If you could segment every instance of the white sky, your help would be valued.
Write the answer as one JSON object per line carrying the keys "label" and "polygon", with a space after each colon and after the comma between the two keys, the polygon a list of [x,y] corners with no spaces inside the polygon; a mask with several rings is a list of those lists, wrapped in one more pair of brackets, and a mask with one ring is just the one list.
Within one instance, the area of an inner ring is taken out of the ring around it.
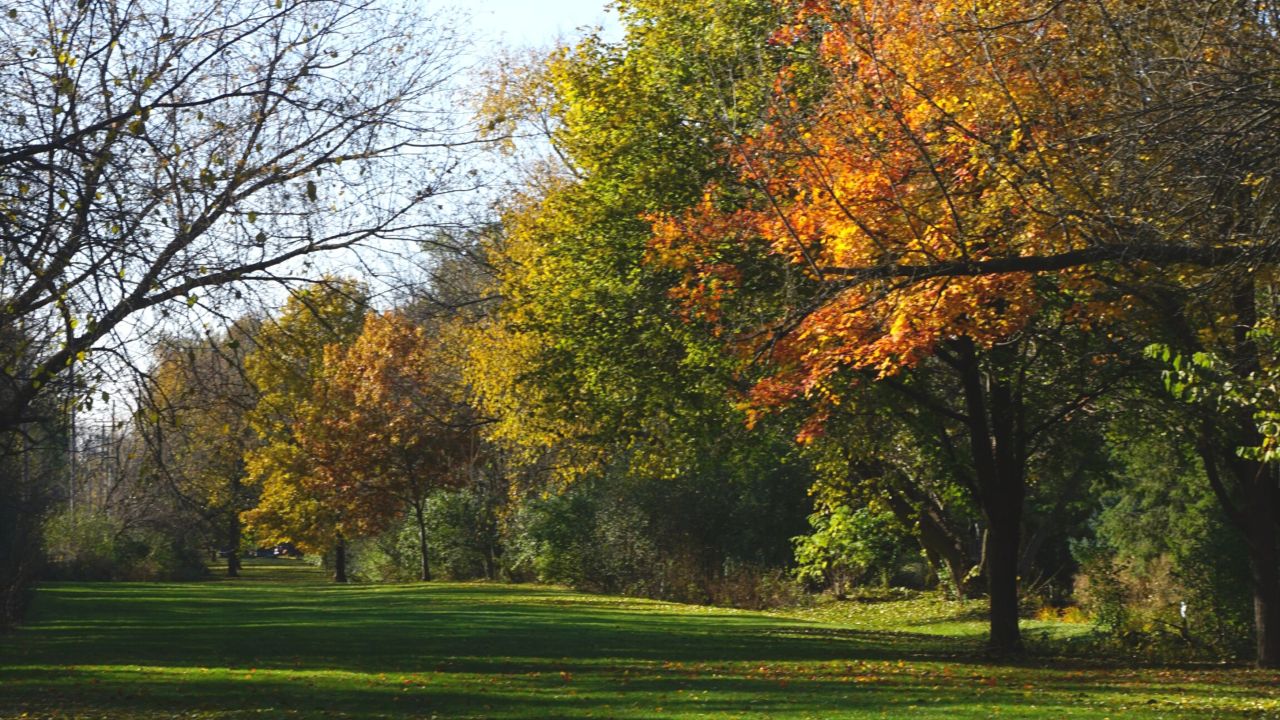
{"label": "white sky", "polygon": [[599,25],[616,35],[617,27],[616,15],[605,6],[608,0],[473,0],[463,6],[474,22],[476,32],[509,46],[548,46],[558,38],[570,39],[579,35],[578,27]]}

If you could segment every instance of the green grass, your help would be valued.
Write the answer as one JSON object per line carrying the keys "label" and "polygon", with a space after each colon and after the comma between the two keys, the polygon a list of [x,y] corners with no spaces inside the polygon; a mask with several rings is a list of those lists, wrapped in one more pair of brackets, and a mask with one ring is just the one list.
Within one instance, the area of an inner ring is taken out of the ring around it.
{"label": "green grass", "polygon": [[[1280,717],[1280,675],[1238,668],[1122,668],[1041,660],[1015,665],[987,664],[976,651],[982,628],[972,606],[920,601],[858,605],[844,603],[784,614],[765,614],[585,595],[547,587],[458,584],[336,587],[297,563],[252,566],[242,580],[175,584],[136,583],[50,584],[40,590],[28,626],[0,641],[0,717],[63,718],[849,718],[905,717],[940,718],[1173,718]],[[900,627],[904,613],[917,619],[911,628]],[[1044,632],[1077,632],[1045,623]]]}

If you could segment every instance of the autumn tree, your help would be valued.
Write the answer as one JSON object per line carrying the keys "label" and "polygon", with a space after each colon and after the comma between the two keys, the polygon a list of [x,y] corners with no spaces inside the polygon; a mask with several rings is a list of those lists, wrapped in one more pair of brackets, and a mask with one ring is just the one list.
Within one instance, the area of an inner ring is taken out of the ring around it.
{"label": "autumn tree", "polygon": [[551,479],[555,491],[572,481],[588,480],[593,488],[647,487],[649,497],[668,499],[649,526],[672,528],[656,537],[671,557],[683,554],[708,578],[723,571],[725,552],[757,561],[786,562],[787,538],[803,528],[805,467],[783,432],[750,436],[731,398],[737,359],[720,351],[717,341],[678,319],[678,305],[668,294],[673,274],[644,263],[649,226],[642,216],[662,208],[686,207],[700,196],[702,183],[726,169],[712,150],[715,136],[730,123],[747,123],[767,96],[771,56],[760,53],[775,11],[771,2],[722,2],[715,13],[706,5],[647,0],[621,4],[628,37],[615,46],[595,36],[553,53],[546,61],[503,74],[487,109],[499,127],[512,122],[518,131],[547,132],[548,156],[521,159],[518,190],[504,208],[502,233],[489,247],[500,304],[471,331],[469,377],[484,411],[496,420],[487,430],[488,439],[518,455],[524,467]]}
{"label": "autumn tree", "polygon": [[240,514],[255,505],[254,487],[247,482],[244,456],[257,446],[258,439],[248,420],[258,401],[257,391],[245,373],[245,357],[252,349],[259,323],[245,318],[223,333],[211,333],[203,338],[179,337],[165,343],[142,391],[137,424],[146,440],[153,471],[192,516],[199,518],[216,545],[227,553],[227,575],[238,576],[242,532]]}
{"label": "autumn tree", "polygon": [[[656,219],[657,255],[689,272],[685,294],[711,308],[735,278],[723,248],[758,241],[775,256],[787,259],[825,289],[775,326],[773,349],[782,374],[757,386],[756,399],[766,405],[800,398],[833,398],[850,369],[891,380],[928,361],[955,366],[961,375],[973,462],[988,479],[978,487],[989,521],[1014,530],[993,591],[993,645],[1017,646],[1012,560],[1017,524],[1009,522],[1025,489],[1025,406],[1017,391],[1019,346],[1047,318],[1061,317],[1082,332],[1158,337],[1172,332],[1182,344],[1236,338],[1233,355],[1246,365],[1256,353],[1241,341],[1258,316],[1256,279],[1242,275],[1272,259],[1275,245],[1266,229],[1273,202],[1262,177],[1270,173],[1268,94],[1274,65],[1274,8],[1259,4],[1087,2],[1011,2],[991,3],[808,2],[795,4],[792,19],[774,37],[775,43],[816,43],[824,92],[812,95],[811,64],[779,73],[777,107],[769,123],[724,147],[737,159],[739,180],[755,194],[746,201],[714,186],[699,211]],[[1256,574],[1260,664],[1274,663],[1273,617],[1274,519],[1262,509],[1245,512]],[[1211,439],[1210,475],[1221,465],[1239,480],[1227,496],[1249,497],[1249,508],[1274,508],[1255,468],[1239,465],[1229,444]],[[1209,421],[1194,435],[1221,438],[1226,427]]]}
{"label": "autumn tree", "polygon": [[246,373],[258,392],[258,402],[249,414],[249,422],[261,442],[244,456],[248,476],[260,489],[260,503],[242,516],[248,528],[266,541],[293,541],[309,551],[331,552],[337,582],[346,582],[347,539],[361,535],[364,528],[358,518],[348,517],[345,504],[333,494],[337,486],[330,480],[341,458],[332,453],[317,455],[301,439],[307,427],[334,412],[329,384],[323,382],[326,347],[347,347],[359,336],[367,306],[366,289],[355,281],[330,279],[292,293],[278,318],[267,319],[256,335],[254,349],[245,360]]}
{"label": "autumn tree", "polygon": [[431,330],[411,323],[402,313],[368,314],[360,335],[347,347],[337,344],[326,347],[323,368],[313,394],[324,398],[314,403],[312,417],[294,427],[300,450],[317,459],[315,485],[340,506],[344,524],[358,523],[362,533],[383,529],[408,509],[416,525],[421,559],[420,580],[431,580],[427,536],[427,500],[434,490],[466,484],[478,444],[477,431],[480,421],[465,400],[457,342],[450,329],[439,324]]}

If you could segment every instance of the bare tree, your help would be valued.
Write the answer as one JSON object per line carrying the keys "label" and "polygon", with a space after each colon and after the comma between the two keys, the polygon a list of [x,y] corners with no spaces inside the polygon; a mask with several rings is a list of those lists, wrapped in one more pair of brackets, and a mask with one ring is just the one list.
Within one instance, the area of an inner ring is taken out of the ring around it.
{"label": "bare tree", "polygon": [[453,121],[448,95],[462,45],[446,19],[398,11],[374,0],[282,0],[170,3],[163,0],[17,0],[0,15],[0,336],[22,339],[0,346],[0,432],[12,432],[34,418],[35,401],[56,380],[86,387],[101,374],[100,362],[129,348],[120,337],[141,332],[187,304],[219,307],[239,296],[247,283],[304,274],[316,254],[422,238],[435,226],[436,195],[459,190],[469,176],[457,171],[464,134]]}

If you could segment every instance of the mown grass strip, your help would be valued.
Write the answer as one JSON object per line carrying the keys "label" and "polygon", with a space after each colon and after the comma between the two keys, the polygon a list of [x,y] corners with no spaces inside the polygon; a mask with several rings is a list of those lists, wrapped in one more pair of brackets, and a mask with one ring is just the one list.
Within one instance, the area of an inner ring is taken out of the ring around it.
{"label": "mown grass strip", "polygon": [[[676,605],[642,600],[584,595],[554,588],[484,584],[430,584],[337,587],[296,565],[254,568],[244,580],[178,584],[52,584],[41,589],[32,622],[0,648],[0,716],[36,718],[431,718],[915,718],[1203,718],[1280,716],[1280,675],[1239,668],[1125,668],[1043,659],[1012,666],[987,663],[978,652],[961,605],[951,620],[935,607],[839,608],[843,623],[818,622],[805,618],[833,614],[837,610],[800,611],[800,617]],[[932,618],[924,627],[895,626],[914,611]]]}

